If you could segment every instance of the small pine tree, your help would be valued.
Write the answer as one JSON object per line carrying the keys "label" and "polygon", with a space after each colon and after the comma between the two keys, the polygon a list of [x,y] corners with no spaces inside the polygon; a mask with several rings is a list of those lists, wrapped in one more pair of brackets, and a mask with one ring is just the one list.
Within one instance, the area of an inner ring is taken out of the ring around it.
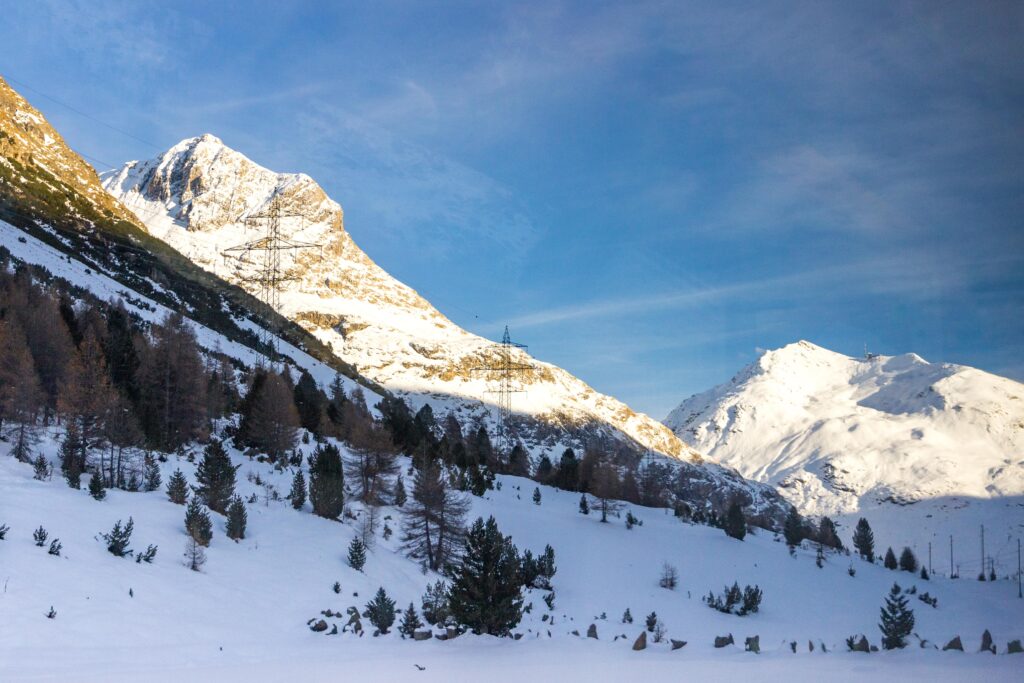
{"label": "small pine tree", "polygon": [[10,529],[9,525],[4,524],[0,524],[0,540],[5,540],[6,534]]}
{"label": "small pine tree", "polygon": [[551,545],[547,544],[543,553],[538,559],[538,570],[539,574],[549,580],[553,578],[557,570],[555,563],[555,553]]}
{"label": "small pine tree", "polygon": [[399,627],[399,632],[403,638],[412,638],[417,630],[422,628],[423,624],[418,615],[412,602],[411,601],[408,607],[403,613],[403,617]]}
{"label": "small pine tree", "polygon": [[146,454],[144,461],[144,490],[150,492],[158,490],[162,482],[160,470],[155,458],[150,454]]}
{"label": "small pine tree", "polygon": [[742,508],[738,502],[734,501],[730,506],[727,512],[723,528],[726,534],[731,537],[742,541],[747,532],[746,525],[746,520]]}
{"label": "small pine tree", "polygon": [[581,494],[579,506],[579,512],[585,515],[589,515],[590,510],[586,495],[587,494]]}
{"label": "small pine tree", "polygon": [[358,571],[362,571],[366,561],[366,546],[358,536],[353,538],[348,550],[348,562],[349,566]]}
{"label": "small pine tree", "polygon": [[105,500],[106,495],[106,491],[103,484],[103,477],[97,473],[93,473],[90,477],[88,489],[90,496],[99,501]]}
{"label": "small pine tree", "polygon": [[631,530],[633,527],[637,525],[639,520],[633,515],[631,511],[628,511],[626,516],[625,521],[626,528]]}
{"label": "small pine tree", "polygon": [[122,527],[121,520],[117,521],[109,534],[101,534],[107,545],[107,551],[118,557],[123,557],[133,554],[129,548],[130,540],[134,527],[133,519],[130,517],[128,523]]}
{"label": "small pine tree", "polygon": [[394,622],[395,618],[395,601],[388,597],[383,587],[380,587],[372,600],[366,605],[363,616],[369,619],[370,623],[382,634],[388,633],[391,626]]}
{"label": "small pine tree", "polygon": [[894,570],[898,568],[898,563],[895,555],[891,547],[889,547],[885,555],[884,560],[884,567],[887,569]]}
{"label": "small pine tree", "polygon": [[245,538],[245,534],[247,521],[247,513],[245,505],[241,498],[235,495],[229,504],[227,510],[227,517],[226,534],[228,538],[237,541]]}
{"label": "small pine tree", "polygon": [[787,545],[792,548],[800,545],[805,536],[805,531],[802,519],[794,506],[791,506],[784,523],[783,531],[785,539]]}
{"label": "small pine tree", "polygon": [[633,618],[630,609],[627,607],[623,615],[622,619],[622,623],[627,624],[633,624]]}
{"label": "small pine tree", "polygon": [[532,499],[535,505],[540,505],[542,498],[541,493],[539,487],[535,487],[534,493],[533,494]]}
{"label": "small pine tree", "polygon": [[873,533],[868,522],[865,518],[860,518],[857,524],[853,538],[854,547],[863,558],[870,562],[874,562],[874,540]]}
{"label": "small pine tree", "polygon": [[899,560],[899,568],[904,571],[912,572],[912,573],[917,571],[918,567],[917,559],[912,551],[909,547],[904,547]]}
{"label": "small pine tree", "polygon": [[421,607],[424,619],[430,624],[444,625],[448,620],[450,615],[448,595],[448,587],[444,582],[440,580],[431,585],[428,585],[421,601]]}
{"label": "small pine tree", "polygon": [[922,566],[921,569],[920,574],[920,578],[923,580],[929,580],[930,578],[929,572],[928,572],[926,567]]}
{"label": "small pine tree", "polygon": [[655,612],[651,612],[645,619],[645,624],[647,632],[653,632],[655,627],[658,622],[658,618]]}
{"label": "small pine tree", "polygon": [[212,538],[212,523],[209,514],[204,508],[200,502],[197,495],[190,500],[186,510],[185,521],[185,528],[187,533],[192,537],[202,546],[208,546]]}
{"label": "small pine tree", "polygon": [[51,543],[48,552],[48,554],[56,556],[60,556],[62,548],[62,545],[59,540],[60,539],[54,538]]}
{"label": "small pine tree", "polygon": [[65,438],[60,445],[60,452],[61,470],[70,488],[78,489],[82,488],[80,482],[83,471],[86,445],[77,426],[77,421],[70,421]]}
{"label": "small pine tree", "polygon": [[34,479],[39,480],[45,480],[50,477],[51,469],[47,460],[42,454],[39,454],[33,462],[34,475]]}
{"label": "small pine tree", "polygon": [[168,497],[171,502],[179,505],[183,505],[187,502],[188,496],[188,486],[187,481],[180,469],[174,472],[168,481],[166,489]]}
{"label": "small pine tree", "polygon": [[394,505],[400,508],[404,506],[407,500],[407,493],[404,484],[403,478],[400,474],[397,478],[394,489]]}
{"label": "small pine tree", "polygon": [[306,499],[306,483],[305,478],[301,469],[297,469],[295,473],[290,491],[288,497],[294,510],[301,510],[305,503]]}
{"label": "small pine tree", "polygon": [[899,586],[895,583],[885,600],[885,604],[881,609],[881,622],[879,626],[883,636],[883,648],[887,650],[903,648],[906,644],[906,638],[912,633],[915,621],[913,612],[908,606],[907,598],[902,594]]}
{"label": "small pine tree", "polygon": [[194,488],[196,495],[213,511],[224,514],[231,499],[234,494],[236,468],[232,464],[230,457],[219,440],[213,440],[205,447],[203,457],[196,471],[196,480],[197,484]]}
{"label": "small pine tree", "polygon": [[48,534],[44,528],[41,526],[34,531],[33,536],[36,546],[43,547],[48,537]]}

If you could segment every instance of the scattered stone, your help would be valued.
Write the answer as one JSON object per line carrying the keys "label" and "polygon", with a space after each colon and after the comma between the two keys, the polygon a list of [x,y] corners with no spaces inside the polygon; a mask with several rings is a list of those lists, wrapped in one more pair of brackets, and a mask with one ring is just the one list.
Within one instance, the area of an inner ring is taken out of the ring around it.
{"label": "scattered stone", "polygon": [[988,651],[995,655],[996,652],[996,648],[993,642],[990,632],[986,629],[982,636],[982,642],[980,651]]}
{"label": "scattered stone", "polygon": [[759,636],[754,635],[756,636],[748,637],[745,640],[745,651],[749,652],[758,653],[760,652],[759,643]]}
{"label": "scattered stone", "polygon": [[447,635],[444,633],[440,633],[435,636],[436,640],[443,641],[447,640]]}
{"label": "scattered stone", "polygon": [[674,639],[670,639],[671,647],[672,651],[680,649],[686,645],[687,641],[678,640]]}
{"label": "scattered stone", "polygon": [[730,635],[723,637],[719,636],[715,637],[714,644],[714,648],[722,648],[728,645],[734,645],[734,640],[732,634],[728,634]]}
{"label": "scattered stone", "polygon": [[635,641],[632,647],[633,651],[638,651],[646,649],[647,645],[646,631],[642,631]]}
{"label": "scattered stone", "polygon": [[458,629],[454,627],[447,627],[446,632],[447,639],[450,640],[458,637],[459,633]]}
{"label": "scattered stone", "polygon": [[1007,654],[1015,654],[1024,653],[1024,649],[1020,639],[1010,641],[1007,645]]}
{"label": "scattered stone", "polygon": [[870,647],[870,651],[874,653],[879,651],[878,648],[879,647],[875,645],[871,645]]}
{"label": "scattered stone", "polygon": [[580,634],[578,630],[574,629],[575,630],[571,631],[571,634],[577,637],[579,637]]}
{"label": "scattered stone", "polygon": [[587,638],[598,639],[597,629],[595,624],[591,624],[588,628],[587,633]]}
{"label": "scattered stone", "polygon": [[523,635],[522,633],[515,633],[513,636],[514,640],[518,640],[517,641],[522,639]]}
{"label": "scattered stone", "polygon": [[964,651],[961,639],[959,635],[957,635],[946,644],[942,649],[944,651],[953,650]]}
{"label": "scattered stone", "polygon": [[312,631],[317,632],[322,632],[327,630],[328,626],[325,620],[322,619],[317,621],[314,625],[310,627]]}
{"label": "scattered stone", "polygon": [[431,639],[433,634],[430,629],[419,629],[413,632],[413,637],[414,641],[423,641]]}

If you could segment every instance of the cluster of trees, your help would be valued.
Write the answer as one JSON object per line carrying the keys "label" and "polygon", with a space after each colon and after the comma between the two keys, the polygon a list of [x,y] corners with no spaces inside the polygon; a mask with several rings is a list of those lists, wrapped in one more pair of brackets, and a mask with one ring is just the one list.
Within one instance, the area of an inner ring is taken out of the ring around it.
{"label": "cluster of trees", "polygon": [[24,461],[31,460],[42,426],[62,424],[67,433],[61,447],[61,470],[70,485],[79,488],[82,473],[92,473],[96,486],[132,489],[159,487],[157,468],[145,459],[149,450],[173,451],[194,440],[207,437],[212,420],[230,412],[238,401],[233,369],[226,359],[204,360],[191,327],[180,314],[170,313],[160,323],[148,324],[128,312],[122,302],[105,303],[86,293],[44,281],[42,272],[23,265],[12,272],[6,263],[0,269],[0,347],[5,350],[0,366],[0,428],[13,445],[12,454]]}
{"label": "cluster of trees", "polygon": [[817,543],[821,547],[825,547],[840,551],[844,546],[840,539],[834,522],[828,516],[823,516],[816,527],[807,523],[799,514],[795,507],[791,506],[783,527],[783,532],[786,543],[791,548],[798,546],[805,540],[810,540]]}

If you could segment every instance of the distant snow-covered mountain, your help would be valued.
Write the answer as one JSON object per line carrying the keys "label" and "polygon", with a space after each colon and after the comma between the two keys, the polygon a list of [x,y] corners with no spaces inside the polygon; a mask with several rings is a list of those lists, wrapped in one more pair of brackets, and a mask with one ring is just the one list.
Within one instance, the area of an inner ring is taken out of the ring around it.
{"label": "distant snow-covered mountain", "polygon": [[1024,495],[1024,384],[961,365],[928,362],[915,354],[853,358],[802,341],[768,352],[724,384],[686,399],[664,421],[679,437],[715,461],[736,469],[746,477],[774,484],[805,513],[841,515],[889,504],[906,505],[929,500],[1003,500]]}

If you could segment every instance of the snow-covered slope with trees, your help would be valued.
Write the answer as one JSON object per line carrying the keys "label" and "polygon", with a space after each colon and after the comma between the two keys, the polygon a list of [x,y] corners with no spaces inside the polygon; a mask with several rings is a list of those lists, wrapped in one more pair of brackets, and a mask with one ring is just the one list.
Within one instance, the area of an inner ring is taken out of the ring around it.
{"label": "snow-covered slope with trees", "polygon": [[[129,163],[103,177],[104,187],[143,221],[151,234],[167,242],[201,267],[257,293],[260,285],[249,281],[257,266],[222,256],[226,248],[262,237],[264,226],[247,224],[246,219],[279,203],[283,214],[299,214],[302,219],[284,219],[281,230],[289,239],[323,246],[284,255],[282,264],[290,279],[281,298],[281,313],[303,325],[367,377],[408,397],[415,407],[429,400],[439,415],[452,408],[493,421],[496,415],[487,375],[473,369],[493,363],[496,357],[493,343],[460,329],[414,291],[379,268],[353,241],[343,225],[343,211],[308,175],[276,173],[261,167],[209,134],[180,142],[157,159]],[[699,455],[658,422],[595,390],[565,371],[516,351],[516,360],[533,364],[537,370],[522,377],[526,395],[515,400],[514,409],[524,419],[519,433],[534,443],[547,445],[552,453],[586,436],[604,435],[683,460],[699,460]]]}
{"label": "snow-covered slope with trees", "polygon": [[[813,549],[800,549],[793,558],[770,534],[758,533],[738,542],[712,527],[684,524],[664,510],[628,506],[644,524],[628,530],[620,517],[602,525],[597,514],[578,513],[579,495],[540,485],[541,504],[532,502],[533,481],[502,475],[500,488],[472,500],[471,518],[493,516],[521,551],[555,547],[554,609],[547,608],[542,589],[525,592],[532,610],[515,630],[521,640],[465,635],[448,642],[402,640],[395,628],[386,636],[363,635],[311,631],[307,622],[321,619],[343,632],[351,606],[361,611],[380,586],[404,609],[412,602],[418,611],[425,587],[439,578],[402,555],[398,532],[385,540],[381,526],[362,572],[347,565],[346,550],[359,530],[359,520],[329,521],[273,498],[273,491],[287,493],[292,475],[234,453],[239,494],[257,499],[249,505],[246,538],[236,543],[225,537],[225,517],[213,512],[213,537],[200,573],[185,566],[184,506],[171,503],[162,489],[150,493],[110,490],[102,502],[67,487],[58,474],[50,481],[33,479],[32,466],[14,461],[0,446],[0,523],[9,527],[0,548],[0,680],[330,680],[338,677],[368,680],[421,681],[562,679],[596,681],[754,678],[760,680],[965,679],[1013,680],[1019,673],[1018,658],[977,654],[984,629],[990,630],[1001,655],[1009,640],[1024,637],[1015,581],[927,580],[831,552],[819,570]],[[939,598],[935,609],[908,594],[916,620],[915,632],[930,644],[922,651],[915,636],[908,650],[874,654],[846,653],[845,638],[861,632],[878,645],[878,611],[893,582]],[[765,596],[758,612],[744,617],[719,613],[702,603],[702,597],[733,582],[760,586]],[[131,516],[134,522],[131,548],[159,547],[152,565],[110,555],[100,535]],[[647,650],[631,650],[652,611],[667,632],[660,644],[647,632]],[[173,456],[161,466],[164,483],[177,468],[194,482],[195,464]],[[41,526],[63,546],[59,557],[34,544],[33,531]],[[658,587],[664,562],[677,568],[680,581],[674,590]],[[392,530],[399,527],[401,510],[387,505],[379,511]],[[962,637],[965,653],[933,650],[958,634]],[[760,655],[744,652],[744,640],[759,635]],[[714,637],[732,634],[737,645],[714,649]],[[57,446],[49,439],[41,448],[53,460]],[[362,518],[365,509],[353,503],[351,513]],[[673,652],[670,638],[688,643]],[[627,607],[634,623],[621,623]],[[594,623],[598,640],[585,636]]]}
{"label": "snow-covered slope with trees", "polygon": [[951,517],[960,517],[956,531],[974,530],[986,522],[1013,536],[1024,531],[1024,384],[968,367],[946,363],[929,363],[915,354],[853,358],[801,341],[764,354],[727,383],[686,399],[664,421],[680,438],[718,462],[733,467],[749,478],[774,484],[805,513],[854,517],[869,510],[874,517],[896,515],[904,535],[928,526],[944,544]]}

